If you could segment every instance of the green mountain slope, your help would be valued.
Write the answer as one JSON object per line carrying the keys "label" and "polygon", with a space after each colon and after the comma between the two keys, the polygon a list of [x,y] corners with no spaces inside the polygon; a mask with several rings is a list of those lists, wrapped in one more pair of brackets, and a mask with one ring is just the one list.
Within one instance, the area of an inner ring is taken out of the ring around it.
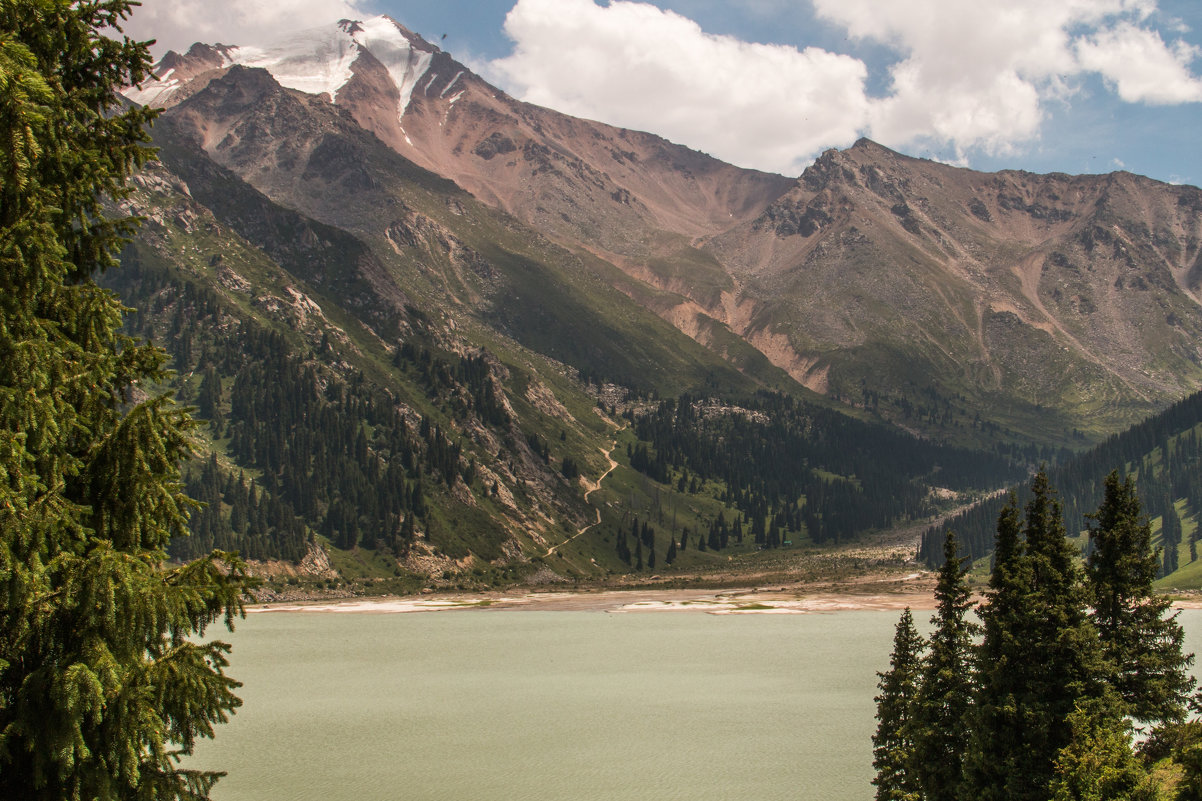
{"label": "green mountain slope", "polygon": [[[1202,589],[1202,563],[1198,559],[1199,517],[1202,507],[1202,393],[1197,393],[1088,451],[1050,469],[1049,476],[1063,506],[1067,528],[1072,533],[1082,532],[1089,526],[1085,515],[1095,512],[1102,499],[1105,477],[1114,469],[1134,477],[1146,513],[1152,521],[1155,543],[1163,549],[1161,586]],[[945,529],[953,529],[969,554],[977,560],[991,553],[997,517],[1006,499],[1000,495],[973,508],[924,534],[919,556],[931,564],[941,560],[940,550]],[[1014,488],[1021,504],[1026,502],[1026,487]]]}
{"label": "green mountain slope", "polygon": [[[347,200],[335,226],[277,202],[210,158],[169,116],[155,128],[162,164],[142,172],[129,207],[147,222],[107,281],[136,310],[129,327],[166,345],[174,357],[180,395],[210,421],[201,459],[188,471],[189,490],[206,505],[193,516],[194,537],[177,544],[180,556],[217,547],[236,548],[255,558],[305,561],[314,573],[328,570],[317,544],[329,547],[342,570],[393,576],[395,584],[514,578],[541,570],[540,557],[595,518],[584,494],[605,469],[613,429],[598,404],[627,405],[640,394],[703,388],[744,392],[761,384],[690,340],[597,277],[604,263],[570,254],[395,155],[336,115],[325,120],[312,157],[325,167],[300,170],[300,190]],[[352,164],[375,163],[369,188],[339,179],[330,189],[330,151],[343,149]],[[228,78],[277,95],[275,112],[306,100],[245,72]],[[761,362],[764,379],[789,384],[787,377]],[[374,208],[388,208],[387,226],[375,224]],[[381,553],[365,562],[338,554]]]}

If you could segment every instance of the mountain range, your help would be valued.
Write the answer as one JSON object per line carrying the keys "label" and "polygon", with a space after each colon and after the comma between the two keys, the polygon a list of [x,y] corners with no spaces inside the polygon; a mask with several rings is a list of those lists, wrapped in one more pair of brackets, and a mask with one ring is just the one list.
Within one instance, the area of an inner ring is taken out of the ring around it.
{"label": "mountain range", "polygon": [[[984,173],[905,156],[867,140],[824,154],[797,179],[739,168],[652,135],[571,117],[514,99],[390,18],[379,17],[315,28],[267,48],[196,44],[186,54],[168,53],[155,67],[156,80],[128,90],[128,100],[164,109],[153,131],[162,164],[144,172],[130,207],[149,221],[125,257],[132,277],[113,279],[141,312],[137,323],[173,348],[188,396],[211,366],[220,385],[207,410],[236,417],[237,326],[268,330],[333,403],[353,406],[341,388],[368,384],[412,429],[414,453],[436,451],[432,425],[462,449],[432,513],[444,541],[421,527],[422,558],[458,560],[451,574],[476,564],[530,563],[532,553],[569,560],[550,572],[624,569],[601,543],[603,526],[576,541],[599,507],[607,523],[625,525],[661,495],[645,487],[597,491],[588,481],[606,471],[622,418],[682,392],[730,399],[770,391],[922,439],[1022,461],[1098,441],[1202,387],[1202,191],[1123,173],[1086,176]],[[264,463],[213,431],[227,484],[237,469],[263,473]],[[488,544],[465,541],[451,511],[456,492],[477,526],[497,531]],[[194,286],[213,314],[197,314],[152,274]],[[689,513],[694,527],[735,506],[717,493]],[[366,452],[383,454],[383,422],[362,420]],[[325,521],[340,492],[336,487],[311,512]],[[553,546],[569,539],[580,547],[575,557]],[[401,482],[412,504],[413,471]],[[914,480],[940,482],[915,467]]]}

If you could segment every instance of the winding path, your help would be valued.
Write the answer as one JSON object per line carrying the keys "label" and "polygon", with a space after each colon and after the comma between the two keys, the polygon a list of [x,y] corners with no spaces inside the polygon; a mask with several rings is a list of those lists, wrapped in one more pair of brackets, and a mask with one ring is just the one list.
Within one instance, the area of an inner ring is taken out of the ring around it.
{"label": "winding path", "polygon": [[[601,484],[610,473],[618,466],[618,462],[611,457],[618,444],[617,437],[627,426],[623,425],[614,432],[614,441],[609,449],[599,449],[609,463],[608,469],[594,482],[586,482],[587,489],[584,495],[584,500],[588,502],[589,497],[601,488]],[[602,520],[602,515],[599,507],[594,507],[596,515],[596,521],[579,529],[577,533],[563,542],[549,547],[543,556],[549,556],[554,554],[558,548],[571,542],[592,528],[600,524]]]}

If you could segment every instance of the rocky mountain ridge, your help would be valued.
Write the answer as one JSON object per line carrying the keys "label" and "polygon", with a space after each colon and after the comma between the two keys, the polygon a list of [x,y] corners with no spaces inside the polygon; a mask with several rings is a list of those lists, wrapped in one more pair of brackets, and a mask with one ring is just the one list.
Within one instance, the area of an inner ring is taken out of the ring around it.
{"label": "rocky mountain ridge", "polygon": [[[648,134],[625,131],[516,101],[393,20],[383,17],[322,28],[264,50],[197,45],[185,55],[169,54],[156,68],[161,80],[130,95],[171,109],[164,120],[277,202],[401,247],[412,226],[400,215],[357,199],[379,180],[354,148],[312,140],[315,150],[295,151],[287,129],[312,130],[312,111],[333,106],[413,165],[441,176],[587,261],[599,259],[608,284],[740,368],[765,360],[813,390],[925,435],[979,443],[1008,436],[1050,444],[1098,439],[1202,385],[1202,309],[1199,305],[1202,193],[1122,173],[1100,176],[987,174],[903,156],[864,139],[846,151],[825,153],[796,180],[733,167]],[[269,79],[308,92],[307,111],[252,108],[250,85]],[[189,101],[215,80],[237,72],[240,88],[226,86],[221,100]],[[347,191],[321,191],[309,180],[316,176]]]}

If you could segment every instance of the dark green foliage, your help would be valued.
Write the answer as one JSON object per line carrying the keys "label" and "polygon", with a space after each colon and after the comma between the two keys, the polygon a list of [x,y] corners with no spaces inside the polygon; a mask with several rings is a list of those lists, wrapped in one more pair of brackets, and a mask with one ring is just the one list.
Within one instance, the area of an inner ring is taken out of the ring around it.
{"label": "dark green foliage", "polygon": [[240,562],[219,553],[170,570],[163,567],[169,540],[184,531],[190,504],[180,483],[179,462],[191,453],[194,420],[156,388],[166,379],[164,352],[121,334],[124,309],[114,294],[97,286],[92,276],[115,265],[114,255],[134,221],[106,217],[103,203],[123,196],[130,172],[148,158],[144,130],[153,112],[121,109],[114,91],[147,75],[146,47],[112,35],[131,7],[123,0],[79,4],[58,0],[0,0],[0,293],[0,594],[6,600],[0,610],[0,799],[198,799],[206,797],[218,774],[179,769],[177,760],[239,705],[235,682],[224,674],[228,645],[196,640],[210,623],[239,614],[244,577]]}
{"label": "dark green foliage", "polygon": [[966,720],[971,703],[973,687],[970,672],[972,638],[976,627],[965,617],[970,605],[970,593],[966,581],[966,569],[958,552],[955,535],[948,531],[944,548],[945,558],[935,591],[937,610],[932,620],[934,627],[921,668],[920,682],[910,711],[909,732],[912,745],[912,772],[922,790],[922,798],[928,801],[955,801],[959,795],[962,778],[962,766],[968,743]]}
{"label": "dark green foliage", "polygon": [[1007,799],[1006,787],[1018,766],[1022,748],[1024,723],[1017,705],[1026,693],[1026,654],[1022,641],[1015,636],[1026,624],[1026,600],[1031,584],[1030,565],[1023,557],[1025,548],[1021,538],[1021,522],[1016,500],[1012,497],[998,518],[995,557],[985,602],[978,612],[982,622],[983,638],[975,653],[974,679],[976,684],[974,704],[968,718],[970,741],[964,764],[966,783],[982,801]]}
{"label": "dark green foliage", "polygon": [[564,457],[561,467],[561,472],[565,479],[571,481],[577,478],[580,474],[578,465],[573,457]]}
{"label": "dark green foliage", "polygon": [[629,567],[632,563],[632,553],[629,546],[625,529],[619,529],[616,539],[616,552],[619,559]]}
{"label": "dark green foliage", "polygon": [[473,415],[493,426],[504,427],[510,422],[491,370],[488,354],[471,355],[460,357],[452,355],[445,357],[436,355],[428,348],[420,348],[408,342],[398,348],[393,365],[412,370],[431,397],[445,398],[456,419],[467,419]]}
{"label": "dark green foliage", "polygon": [[[980,609],[984,635],[977,650],[974,703],[968,717],[971,739],[965,764],[964,798],[985,801],[1044,801],[1054,793],[1063,798],[1110,798],[1088,795],[1099,787],[1134,793],[1142,775],[1130,758],[1129,735],[1123,715],[1140,707],[1148,696],[1106,657],[1117,652],[1099,632],[1103,621],[1126,642],[1130,608],[1126,599],[1144,598],[1141,588],[1149,589],[1154,564],[1131,487],[1113,479],[1108,503],[1094,516],[1100,523],[1091,565],[1093,593],[1088,592],[1074,546],[1065,538],[1061,510],[1043,470],[1033,479],[1023,527],[1014,497],[998,518],[994,564],[984,605]],[[1091,750],[1119,755],[1110,760],[1114,773],[1093,772]],[[1088,614],[1090,595],[1110,597],[1092,617]],[[1171,647],[1181,661],[1179,638]]]}
{"label": "dark green foliage", "polygon": [[1056,760],[1055,773],[1050,789],[1052,801],[1157,801],[1158,794],[1146,769],[1132,750],[1132,734],[1130,725],[1113,704],[1099,701],[1080,705],[1067,719],[1072,733],[1070,741],[1060,752]]}
{"label": "dark green foliage", "polygon": [[1171,497],[1166,497],[1160,505],[1162,522],[1161,535],[1161,547],[1163,554],[1163,559],[1160,576],[1168,575],[1176,571],[1179,566],[1179,546],[1182,540],[1182,527]]}
{"label": "dark green foliage", "polygon": [[1043,470],[1031,482],[1031,496],[1025,511],[1024,540],[1020,546],[1015,535],[1016,512],[1006,512],[999,521],[999,541],[1005,541],[1005,552],[999,554],[987,601],[980,613],[985,623],[979,668],[979,695],[976,705],[966,790],[972,798],[1046,801],[1055,767],[1054,759],[1073,737],[1069,717],[1079,705],[1104,696],[1106,671],[1096,633],[1087,616],[1087,598],[1074,546],[1066,539],[1061,510]]}
{"label": "dark green foliage", "polygon": [[923,640],[915,630],[910,610],[906,607],[896,627],[889,671],[878,674],[877,717],[878,725],[873,737],[876,801],[918,801],[921,797],[921,789],[916,772],[912,723],[911,719],[914,702],[921,681]]}
{"label": "dark green foliage", "polygon": [[[1119,465],[1123,475],[1135,475],[1137,488],[1147,503],[1146,511],[1152,519],[1172,511],[1174,499],[1185,499],[1193,510],[1202,509],[1202,472],[1197,466],[1202,463],[1202,439],[1195,429],[1202,421],[1202,393],[1196,393],[1123,433],[1111,437],[1096,448],[1067,460],[1049,472],[1049,480],[1058,488],[1069,533],[1075,534],[1086,527],[1085,514],[1099,506],[1103,499],[1107,475]],[[1004,503],[1002,497],[976,505],[946,522],[957,531],[971,558],[980,559],[993,549],[993,526]],[[923,536],[919,557],[931,565],[937,565],[940,558],[941,530],[930,529]],[[1181,541],[1179,522],[1175,514],[1168,514],[1169,535],[1176,543]],[[1169,568],[1176,569],[1178,558],[1176,549],[1166,547],[1163,559]],[[1026,488],[1016,488],[1021,502],[1029,497]]]}
{"label": "dark green foliage", "polygon": [[[423,516],[422,475],[431,475],[449,486],[459,479],[461,449],[446,438],[440,426],[423,419],[416,434],[388,398],[372,393],[360,378],[347,382],[327,379],[324,394],[316,367],[290,354],[282,338],[245,325],[239,333],[240,353],[247,355],[235,374],[230,391],[228,426],[231,452],[240,463],[261,470],[263,486],[272,496],[342,548],[359,546],[362,532],[371,532],[373,540],[362,544],[374,548],[376,537],[391,537],[407,513]],[[276,538],[277,556],[297,559],[295,537]]]}
{"label": "dark green foliage", "polygon": [[215,368],[210,364],[205,368],[197,400],[197,405],[200,416],[212,425],[216,434],[220,435],[223,414],[221,410],[222,398],[222,382]]}
{"label": "dark green foliage", "polygon": [[[1130,478],[1122,480],[1116,470],[1107,476],[1103,503],[1092,518],[1090,533],[1091,550],[1086,569],[1093,610],[1091,616],[1100,638],[1103,652],[1111,667],[1110,683],[1124,701],[1126,714],[1144,723],[1181,720],[1194,684],[1187,671],[1193,659],[1182,654],[1183,631],[1175,616],[1165,617],[1172,603],[1169,598],[1153,594],[1152,583],[1157,573],[1157,560],[1151,546],[1151,529]],[[1170,505],[1165,514],[1177,519]]]}
{"label": "dark green foliage", "polygon": [[[667,484],[672,469],[681,471],[678,486],[683,492],[686,476],[720,482],[726,487],[722,500],[741,511],[751,522],[755,543],[773,548],[805,531],[814,542],[834,542],[928,512],[926,481],[958,489],[990,486],[1017,474],[1002,460],[977,453],[935,445],[883,427],[866,424],[828,410],[800,403],[790,396],[762,391],[735,408],[685,395],[660,404],[655,411],[637,419],[634,431],[642,442],[630,450],[631,466],[657,481]],[[711,538],[708,547],[726,547]]]}
{"label": "dark green foliage", "polygon": [[[1147,763],[1161,758],[1175,763],[1162,776],[1190,775],[1192,752],[1191,725],[1180,723],[1192,684],[1183,674],[1193,658],[1183,656],[1180,629],[1173,618],[1164,618],[1168,605],[1151,597],[1157,559],[1150,546],[1150,531],[1131,483],[1109,475],[1105,501],[1095,515],[1087,577],[1077,563],[1078,554],[1065,535],[1063,513],[1043,469],[1031,483],[1024,519],[1013,494],[997,519],[993,568],[980,614],[984,636],[974,649],[964,631],[949,623],[963,618],[967,592],[947,593],[963,575],[953,537],[946,534],[938,592],[940,610],[923,667],[922,685],[906,705],[876,703],[879,719],[909,716],[910,742],[898,741],[893,760],[908,754],[921,785],[921,799],[958,799],[962,801],[1150,801],[1189,798],[1197,773],[1180,784],[1175,796],[1163,796]],[[1142,761],[1134,751],[1129,716],[1144,720],[1171,720],[1144,743]],[[898,785],[894,778],[907,764],[887,760],[877,759],[877,784]],[[972,671],[938,653],[959,653],[972,652]],[[931,683],[935,664],[948,664],[941,683]],[[932,700],[953,699],[954,704],[932,705]]]}
{"label": "dark green foliage", "polygon": [[[359,374],[346,377],[297,352],[285,336],[249,319],[231,327],[219,296],[186,281],[173,290],[170,273],[129,250],[112,284],[153,311],[140,316],[157,331],[191,331],[202,376],[198,404],[211,403],[235,465],[261,473],[255,484],[262,513],[249,516],[246,530],[229,524],[230,506],[223,502],[224,468],[193,466],[186,473],[189,491],[208,505],[192,519],[192,537],[175,540],[171,553],[185,559],[222,543],[254,558],[301,560],[310,544],[310,532],[323,534],[339,547],[376,547],[378,542],[400,553],[412,544],[416,520],[427,516],[426,492],[431,479],[446,486],[473,478],[472,466],[437,421],[425,416],[414,428],[397,409],[395,399]],[[499,404],[482,374],[486,359],[469,357],[456,362],[433,356],[428,349],[402,349],[414,375],[429,375],[449,407],[467,414]],[[479,553],[494,559],[496,544],[482,543]],[[223,474],[204,481],[202,470],[213,470]],[[165,294],[175,302],[155,311]],[[458,383],[471,375],[471,385]]]}

